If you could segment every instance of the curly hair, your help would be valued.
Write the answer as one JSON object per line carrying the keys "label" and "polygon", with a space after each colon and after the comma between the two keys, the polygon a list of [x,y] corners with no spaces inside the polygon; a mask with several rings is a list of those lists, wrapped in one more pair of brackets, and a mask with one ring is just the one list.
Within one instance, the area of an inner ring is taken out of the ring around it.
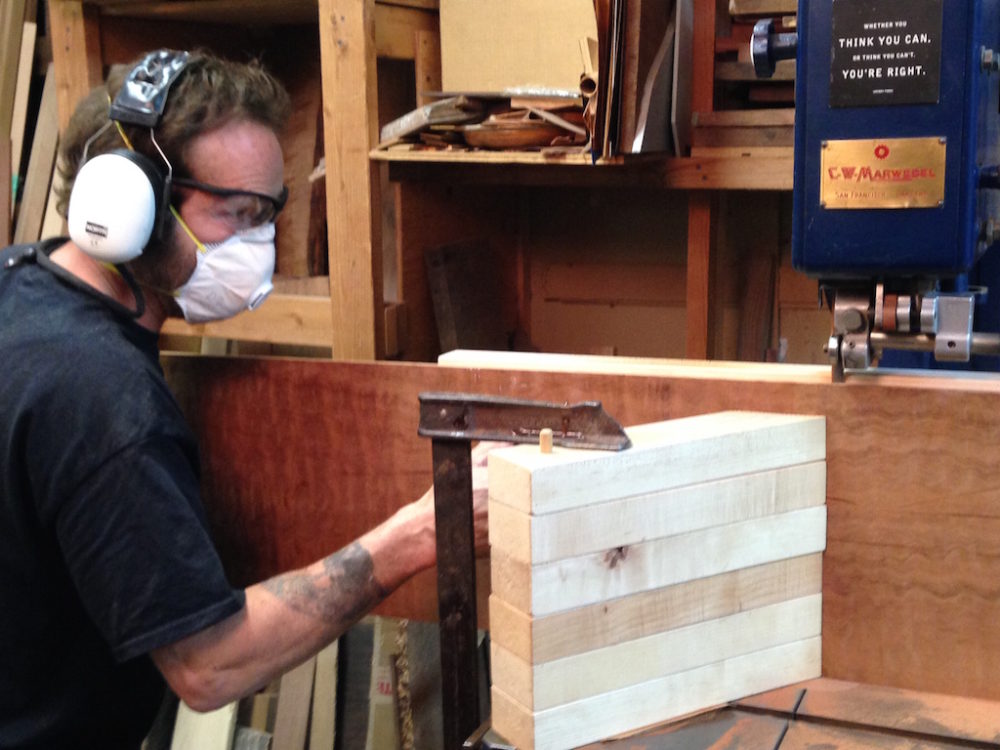
{"label": "curly hair", "polygon": [[[187,65],[171,86],[161,121],[155,129],[156,142],[172,166],[174,176],[190,176],[185,160],[186,146],[194,137],[222,126],[234,120],[251,120],[270,128],[278,135],[282,132],[290,114],[290,98],[283,85],[263,68],[259,61],[239,63],[223,59],[202,50],[191,51]],[[121,88],[128,74],[143,58],[139,57],[130,64],[112,66],[105,83],[94,88],[78,105],[63,136],[60,150],[59,171],[63,183],[57,188],[57,209],[62,216],[66,216],[70,193],[82,160],[86,142],[108,123],[110,104]],[[160,164],[162,159],[152,142],[148,128],[121,124],[134,149]],[[87,158],[125,146],[116,127],[104,130],[89,146]]]}

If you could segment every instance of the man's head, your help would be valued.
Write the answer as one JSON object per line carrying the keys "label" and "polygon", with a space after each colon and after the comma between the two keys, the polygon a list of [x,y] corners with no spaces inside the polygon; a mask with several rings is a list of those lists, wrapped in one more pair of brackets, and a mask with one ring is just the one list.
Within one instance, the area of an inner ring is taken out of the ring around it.
{"label": "man's head", "polygon": [[[149,127],[124,124],[108,127],[110,107],[134,65],[113,68],[106,85],[96,88],[78,107],[64,137],[61,169],[66,182],[59,206],[64,213],[86,150],[87,160],[128,145],[166,173],[164,158],[170,163],[174,179],[169,208],[177,220],[167,217],[163,241],[153,240],[130,265],[138,280],[156,291],[180,289],[204,258],[207,247],[269,222],[284,201],[281,147],[277,139],[289,116],[289,98],[282,86],[256,63],[237,64],[200,52],[193,52],[179,75],[170,86],[162,116],[151,134]],[[88,189],[88,194],[102,192]]]}
{"label": "man's head", "polygon": [[[185,152],[192,139],[201,134],[236,120],[247,120],[263,125],[277,134],[283,130],[290,112],[289,97],[282,85],[255,62],[243,64],[222,59],[202,51],[193,51],[176,81],[171,86],[161,120],[155,129],[155,141],[172,166],[175,178],[191,177]],[[111,103],[118,94],[128,74],[143,58],[129,64],[112,66],[105,84],[98,86],[78,105],[62,139],[60,169],[64,182],[59,195],[59,212],[64,215],[87,141],[108,123]],[[163,160],[151,140],[148,127],[123,125],[123,129],[133,148],[164,168]],[[89,144],[88,158],[125,147],[117,127],[107,128]]]}

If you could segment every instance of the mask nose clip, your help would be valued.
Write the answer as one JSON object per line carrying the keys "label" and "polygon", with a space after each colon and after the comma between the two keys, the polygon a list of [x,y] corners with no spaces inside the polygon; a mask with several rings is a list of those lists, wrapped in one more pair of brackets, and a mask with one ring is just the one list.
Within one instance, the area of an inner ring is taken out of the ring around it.
{"label": "mask nose clip", "polygon": [[263,303],[270,295],[274,289],[273,283],[269,280],[257,288],[250,296],[247,305],[248,311],[253,311]]}

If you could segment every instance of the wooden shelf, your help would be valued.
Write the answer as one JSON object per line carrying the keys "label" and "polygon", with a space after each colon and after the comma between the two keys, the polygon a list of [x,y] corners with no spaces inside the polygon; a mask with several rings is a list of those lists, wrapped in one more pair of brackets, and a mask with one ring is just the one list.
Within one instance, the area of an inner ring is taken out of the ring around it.
{"label": "wooden shelf", "polygon": [[791,191],[793,179],[793,161],[791,155],[768,157],[752,154],[677,158],[658,156],[619,157],[612,160],[592,162],[589,153],[560,153],[459,150],[445,151],[395,148],[374,150],[369,154],[374,161],[390,163],[390,179],[397,181],[436,181],[472,184],[512,184],[558,186],[572,185],[691,190],[756,190]]}
{"label": "wooden shelf", "polygon": [[[318,0],[227,0],[85,0],[88,5],[96,7],[103,16],[139,19],[196,21],[204,23],[233,24],[235,20],[247,25],[316,23],[318,11]],[[377,4],[386,8],[428,10],[437,11],[438,0],[376,0]]]}

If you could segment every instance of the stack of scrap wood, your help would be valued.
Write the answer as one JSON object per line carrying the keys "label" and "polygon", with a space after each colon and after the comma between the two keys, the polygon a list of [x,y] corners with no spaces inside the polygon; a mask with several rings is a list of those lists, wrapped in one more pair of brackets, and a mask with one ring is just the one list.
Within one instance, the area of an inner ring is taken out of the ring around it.
{"label": "stack of scrap wood", "polygon": [[821,554],[825,547],[825,420],[821,417],[741,412],[726,412],[644,425],[627,430],[634,446],[621,453],[559,449],[544,454],[536,445],[497,450],[489,457],[490,527],[492,590],[490,601],[493,729],[522,750],[559,750],[595,741],[820,675]]}
{"label": "stack of scrap wood", "polygon": [[794,144],[794,107],[773,109],[755,109],[694,113],[692,117],[692,156],[730,156],[743,154],[763,156],[792,156]]}

